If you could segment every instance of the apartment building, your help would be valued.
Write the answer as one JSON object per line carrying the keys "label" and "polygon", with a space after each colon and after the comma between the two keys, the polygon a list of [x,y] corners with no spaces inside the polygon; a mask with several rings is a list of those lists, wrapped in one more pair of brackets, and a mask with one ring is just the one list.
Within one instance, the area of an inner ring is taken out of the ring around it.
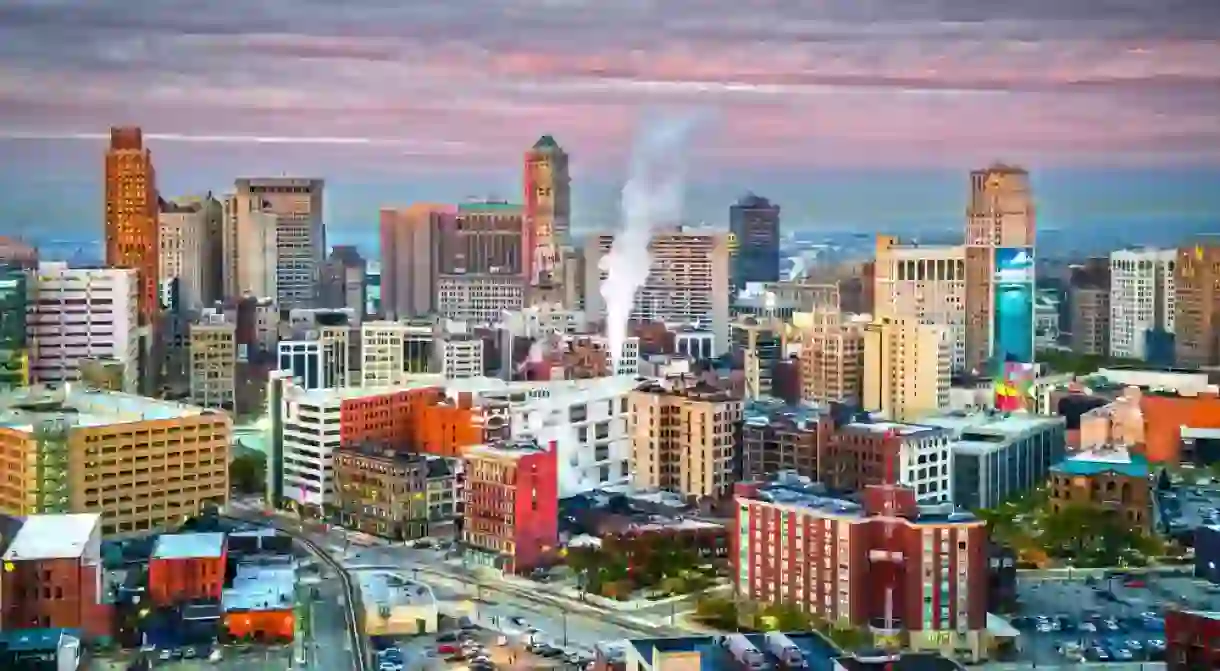
{"label": "apartment building", "polygon": [[191,402],[199,407],[230,410],[235,410],[238,352],[236,324],[226,319],[224,314],[212,309],[205,309],[198,320],[189,327],[189,385]]}
{"label": "apartment building", "polygon": [[111,621],[101,593],[103,567],[101,554],[102,526],[100,516],[95,513],[75,514],[34,514],[25,519],[8,544],[2,558],[5,570],[0,575],[0,626],[6,632],[17,633],[51,629],[76,630],[89,639],[110,635]]}
{"label": "apartment building", "polygon": [[967,513],[946,513],[938,508],[920,508],[912,488],[894,485],[870,486],[861,504],[826,497],[817,486],[789,477],[761,484],[738,484],[735,491],[738,509],[732,552],[734,586],[737,597],[759,604],[793,604],[805,612],[844,626],[868,627],[874,636],[890,645],[963,654],[976,661],[984,656],[988,578],[988,544],[985,523]]}
{"label": "apartment building", "polygon": [[361,374],[361,386],[369,387],[390,386],[400,384],[410,375],[432,372],[436,348],[435,325],[431,320],[411,321],[371,321],[362,323],[360,328]]}
{"label": "apartment building", "polygon": [[429,531],[428,476],[428,456],[401,452],[369,442],[343,446],[333,457],[333,470],[335,478],[335,506],[346,527],[396,541],[405,541],[427,536]]}
{"label": "apartment building", "polygon": [[951,369],[956,372],[966,371],[966,309],[965,305],[966,283],[965,267],[966,251],[965,246],[928,246],[916,244],[900,244],[897,238],[890,236],[877,236],[874,287],[875,313],[880,316],[911,317],[924,324],[946,328],[951,345]]}
{"label": "apartment building", "polygon": [[768,479],[781,472],[790,472],[818,481],[822,481],[822,471],[830,442],[835,439],[835,426],[829,416],[815,408],[803,406],[792,406],[774,402],[756,401],[746,403],[742,428],[742,473],[746,481]]}
{"label": "apartment building", "polygon": [[103,535],[161,530],[181,524],[182,518],[199,515],[207,504],[222,505],[228,500],[228,460],[232,426],[227,415],[192,406],[120,393],[90,390],[29,388],[0,396],[0,451],[6,458],[0,462],[0,512],[13,515],[64,513],[101,513]]}
{"label": "apartment building", "polygon": [[1175,364],[1182,366],[1212,366],[1220,364],[1220,243],[1178,249],[1174,272],[1174,300]]}
{"label": "apartment building", "polygon": [[1110,356],[1144,360],[1149,356],[1148,337],[1150,332],[1159,331],[1173,333],[1176,308],[1174,283],[1177,250],[1136,249],[1113,251],[1110,256]]}
{"label": "apartment building", "polygon": [[163,287],[177,279],[177,298],[179,303],[176,307],[182,310],[197,310],[203,306],[208,272],[214,263],[220,262],[211,257],[209,210],[203,201],[161,201],[159,216],[159,286]]}
{"label": "apartment building", "polygon": [[948,406],[951,377],[951,345],[947,330],[943,327],[924,324],[915,318],[882,316],[864,327],[864,348],[863,405],[865,409],[881,413],[887,418],[898,421],[910,421]]}
{"label": "apartment building", "polygon": [[273,298],[280,308],[314,307],[317,300],[319,268],[325,260],[326,243],[323,219],[323,179],[285,178],[237,179],[234,194],[225,199],[225,250],[230,296],[250,295]]}
{"label": "apartment building", "polygon": [[864,368],[864,324],[851,321],[843,321],[843,316],[836,312],[794,313],[793,323],[797,326],[801,345],[799,353],[801,396],[803,400],[817,403],[846,402],[857,402],[861,399]]}
{"label": "apartment building", "polygon": [[558,455],[555,446],[544,446],[534,441],[510,441],[474,447],[468,450],[464,458],[466,479],[462,540],[469,562],[493,567],[506,573],[526,573],[545,564],[558,550]]}
{"label": "apartment building", "polygon": [[627,400],[631,410],[628,416],[635,484],[646,489],[661,489],[693,499],[720,499],[732,491],[734,454],[743,416],[742,399],[705,383],[677,378],[661,382],[647,383],[630,394]]}
{"label": "apartment building", "polygon": [[1072,287],[1070,295],[1071,307],[1071,317],[1070,322],[1072,351],[1080,354],[1096,356],[1109,356],[1110,348],[1110,288],[1108,282],[1104,286],[1082,285]]}
{"label": "apartment building", "polygon": [[[651,264],[647,280],[636,294],[631,320],[680,324],[699,324],[712,333],[713,355],[727,351],[729,346],[729,260],[727,238],[722,234],[679,230],[654,233],[648,247]],[[593,319],[602,320],[606,315],[605,301],[599,290],[607,275],[602,259],[609,255],[614,242],[614,235],[591,236],[585,246],[585,305],[587,314]]]}
{"label": "apartment building", "polygon": [[39,263],[27,312],[27,335],[33,346],[30,358],[30,375],[33,382],[48,385],[59,385],[79,379],[79,359],[86,357],[106,357],[125,363],[124,388],[128,391],[135,391],[139,378],[140,337],[138,309],[139,286],[136,270],[111,268],[99,269],[70,268],[66,263]]}

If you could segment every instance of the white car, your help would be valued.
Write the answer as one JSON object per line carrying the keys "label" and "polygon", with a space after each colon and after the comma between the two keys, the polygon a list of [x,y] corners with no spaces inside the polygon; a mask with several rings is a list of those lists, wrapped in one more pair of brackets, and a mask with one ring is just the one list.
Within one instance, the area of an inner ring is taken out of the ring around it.
{"label": "white car", "polygon": [[1090,622],[1085,622],[1080,625],[1080,630],[1084,632],[1091,633],[1097,633],[1097,627],[1094,623]]}

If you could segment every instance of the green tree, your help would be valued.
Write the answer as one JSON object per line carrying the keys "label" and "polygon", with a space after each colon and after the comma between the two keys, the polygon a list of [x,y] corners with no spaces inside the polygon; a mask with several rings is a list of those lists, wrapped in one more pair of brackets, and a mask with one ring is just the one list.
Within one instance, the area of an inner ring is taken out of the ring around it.
{"label": "green tree", "polygon": [[260,454],[246,454],[234,458],[229,465],[229,476],[231,486],[241,494],[257,494],[264,492],[266,480],[266,458]]}

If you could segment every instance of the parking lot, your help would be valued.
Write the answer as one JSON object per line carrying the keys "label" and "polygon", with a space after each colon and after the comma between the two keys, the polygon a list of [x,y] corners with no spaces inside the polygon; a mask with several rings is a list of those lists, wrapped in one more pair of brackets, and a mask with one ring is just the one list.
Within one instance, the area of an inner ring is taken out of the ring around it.
{"label": "parking lot", "polygon": [[149,666],[136,668],[149,668],[161,671],[282,671],[291,665],[291,648],[287,646],[221,646],[219,656],[213,656],[210,649],[193,648],[189,658],[184,658],[183,649],[170,654],[167,659],[161,659],[161,653],[149,654],[132,651],[112,657],[106,656],[92,658],[89,668],[93,671],[126,671],[141,656],[149,658]]}
{"label": "parking lot", "polygon": [[[375,638],[372,644],[378,655],[377,668],[381,671],[438,671],[444,669],[468,669],[472,671],[493,671],[510,668],[585,668],[593,662],[591,652],[567,649],[536,639],[525,622],[516,623],[526,628],[507,634],[482,628],[467,619],[461,627],[426,636],[416,636],[393,639]],[[505,622],[503,627],[512,631],[513,623]]]}
{"label": "parking lot", "polygon": [[1039,664],[1061,664],[1068,661],[1159,661],[1163,656],[1165,644],[1163,606],[1187,594],[1198,604],[1217,597],[1208,593],[1207,588],[1188,578],[1154,578],[1117,576],[1112,578],[1022,580],[1019,586],[1022,616],[1012,622],[1022,632],[1020,645],[1023,660]]}

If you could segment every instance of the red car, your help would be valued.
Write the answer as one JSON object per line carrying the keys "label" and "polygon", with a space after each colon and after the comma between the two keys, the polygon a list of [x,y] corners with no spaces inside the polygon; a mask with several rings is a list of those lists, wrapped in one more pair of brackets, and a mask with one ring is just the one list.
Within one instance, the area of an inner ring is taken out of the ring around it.
{"label": "red car", "polygon": [[437,650],[438,654],[445,654],[445,655],[457,653],[458,651],[457,645],[445,643],[447,644],[439,644]]}

